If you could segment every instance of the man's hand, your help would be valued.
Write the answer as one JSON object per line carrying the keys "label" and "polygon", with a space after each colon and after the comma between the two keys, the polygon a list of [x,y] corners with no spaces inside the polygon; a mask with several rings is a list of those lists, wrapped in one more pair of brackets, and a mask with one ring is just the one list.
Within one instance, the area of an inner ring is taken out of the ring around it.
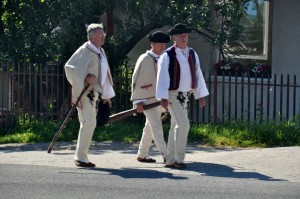
{"label": "man's hand", "polygon": [[205,98],[200,98],[199,100],[199,104],[200,108],[202,108],[206,105],[206,101]]}
{"label": "man's hand", "polygon": [[91,74],[88,74],[85,80],[86,83],[91,84],[95,84],[93,83],[97,80],[96,79],[95,75]]}
{"label": "man's hand", "polygon": [[111,109],[112,105],[111,100],[109,99],[103,99],[103,104],[109,103],[108,104]]}
{"label": "man's hand", "polygon": [[[71,104],[73,107],[76,103],[77,99],[76,99],[73,97],[72,96]],[[81,109],[81,104],[80,101],[76,107],[77,108]]]}
{"label": "man's hand", "polygon": [[161,99],[161,106],[166,109],[167,109],[168,105],[169,105],[169,101],[166,99]]}
{"label": "man's hand", "polygon": [[137,112],[139,112],[140,113],[144,111],[143,106],[144,106],[143,102],[140,102],[135,105],[136,107]]}

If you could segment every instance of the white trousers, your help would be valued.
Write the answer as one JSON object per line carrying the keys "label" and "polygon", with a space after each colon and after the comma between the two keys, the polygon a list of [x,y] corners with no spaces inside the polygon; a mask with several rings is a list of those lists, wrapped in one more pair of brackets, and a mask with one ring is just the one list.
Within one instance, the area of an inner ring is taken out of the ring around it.
{"label": "white trousers", "polygon": [[183,163],[185,156],[188,135],[190,127],[188,116],[188,112],[187,107],[189,99],[189,94],[184,92],[170,91],[169,94],[169,99],[170,105],[169,103],[168,109],[171,115],[171,123],[169,133],[167,149],[167,153],[166,164],[172,164],[176,162],[179,163]]}
{"label": "white trousers", "polygon": [[77,108],[80,125],[76,150],[75,153],[74,159],[77,160],[84,162],[89,162],[89,160],[87,156],[89,147],[90,147],[93,134],[97,124],[96,118],[97,114],[97,106],[99,97],[99,93],[96,91],[92,89],[92,86],[90,90],[90,87],[83,95],[80,101],[81,108]]}
{"label": "white trousers", "polygon": [[[165,141],[163,135],[163,130],[161,118],[162,108],[163,107],[159,106],[146,110],[143,112],[146,118],[145,127],[144,125],[143,131],[142,138],[141,138],[138,151],[137,156],[143,158],[147,157],[152,143],[153,139],[158,149],[161,153],[164,158],[167,154],[167,150]],[[150,101],[150,103],[156,102],[154,101]]]}

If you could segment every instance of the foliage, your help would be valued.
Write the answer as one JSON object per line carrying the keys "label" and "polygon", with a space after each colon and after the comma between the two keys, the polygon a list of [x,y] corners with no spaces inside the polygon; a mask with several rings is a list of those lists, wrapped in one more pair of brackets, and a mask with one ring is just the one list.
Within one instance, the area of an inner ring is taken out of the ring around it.
{"label": "foliage", "polygon": [[113,18],[115,30],[113,34],[108,34],[107,42],[105,45],[109,56],[114,58],[109,60],[112,68],[124,62],[129,51],[144,37],[153,30],[167,26],[172,26],[176,23],[181,22],[186,23],[196,31],[204,36],[215,45],[221,49],[227,39],[234,40],[238,38],[242,31],[239,21],[244,11],[244,7],[249,0],[232,0],[219,2],[214,0],[198,0],[176,1],[157,0],[159,1],[145,0],[136,1],[130,0],[112,0],[100,1],[88,0],[84,1],[66,0],[53,0],[49,1],[37,0],[31,1],[27,0],[13,1],[1,0],[1,11],[0,36],[3,42],[0,46],[0,59],[4,59],[12,61],[20,61],[41,62],[54,61],[63,62],[67,60],[71,55],[86,39],[85,24],[101,21],[100,16],[113,10],[114,13],[119,13]]}
{"label": "foliage", "polygon": [[112,141],[131,142],[137,142],[140,140],[143,127],[142,125],[137,125],[134,123],[126,123],[122,122],[118,124],[109,124],[96,130],[94,136],[94,140],[101,141]]}
{"label": "foliage", "polygon": [[[220,147],[269,147],[300,146],[300,121],[298,116],[293,119],[288,121],[282,121],[278,123],[267,121],[260,123],[250,123],[238,121],[229,121],[223,124],[195,124],[191,126],[188,139],[189,143]],[[13,132],[5,134],[2,131],[0,138],[0,144],[17,142],[21,143],[40,142],[50,142],[58,130],[61,125],[61,122],[48,121],[32,121],[28,120],[21,120],[19,126]],[[141,137],[144,124],[140,122],[125,121],[117,123],[108,124],[95,130],[93,140],[98,141],[110,141],[133,142],[139,142]],[[77,139],[78,131],[79,127],[78,120],[75,119],[70,121],[58,141],[72,141]],[[164,123],[163,126],[165,140],[167,140],[168,132],[170,127],[168,123]]]}
{"label": "foliage", "polygon": [[213,1],[213,9],[214,11],[211,17],[211,22],[204,26],[204,30],[208,32],[208,38],[219,50],[222,58],[225,58],[225,53],[231,53],[229,49],[226,48],[226,44],[229,42],[233,43],[234,42],[238,42],[244,30],[244,29],[241,23],[241,20],[245,12],[246,5],[252,0],[231,0],[227,1],[223,0],[224,1]]}
{"label": "foliage", "polygon": [[250,77],[256,77],[254,76],[261,77],[262,74],[264,78],[271,77],[271,73],[272,69],[267,63],[263,62],[264,63],[259,63],[254,60],[254,63],[252,60],[250,63],[246,63],[242,64],[241,62],[236,62],[232,60],[226,59],[224,59],[213,65],[214,70],[217,70],[218,75],[223,75],[223,71],[225,75],[229,75],[229,71],[233,77],[236,73],[240,76],[244,73],[245,76],[250,75]]}
{"label": "foliage", "polygon": [[1,17],[1,21],[3,25],[3,34],[1,35],[5,40],[0,53],[5,53],[5,57],[3,54],[0,58],[7,57],[9,61],[34,62],[60,61],[65,59],[73,52],[75,48],[79,46],[86,37],[85,28],[85,23],[89,23],[97,20],[98,16],[103,13],[103,1],[98,1],[88,0],[84,1],[66,0],[56,0],[46,1],[32,0],[10,1],[4,0],[2,3],[2,8],[4,11]]}
{"label": "foliage", "polygon": [[[213,146],[223,146],[246,147],[273,147],[296,146],[300,146],[300,131],[299,120],[297,117],[292,120],[286,121],[281,121],[279,124],[274,121],[266,121],[262,123],[254,123],[250,124],[246,122],[234,121],[229,121],[224,124],[218,124],[196,125],[191,129],[189,137],[190,141],[194,140],[206,145]],[[197,137],[202,139],[195,139],[195,135]],[[200,135],[204,137],[200,137]]]}
{"label": "foliage", "polygon": [[[3,135],[0,140],[0,143],[16,143],[20,142],[20,143],[43,142],[48,142],[52,140],[54,136],[57,132],[62,124],[62,122],[42,120],[34,120],[28,117],[23,118],[19,118],[19,122],[15,129],[11,132],[6,134],[5,135],[3,131],[0,135]],[[79,127],[79,124],[77,119],[70,121],[67,126],[64,130],[64,132],[60,138],[61,141],[65,141],[76,140]]]}

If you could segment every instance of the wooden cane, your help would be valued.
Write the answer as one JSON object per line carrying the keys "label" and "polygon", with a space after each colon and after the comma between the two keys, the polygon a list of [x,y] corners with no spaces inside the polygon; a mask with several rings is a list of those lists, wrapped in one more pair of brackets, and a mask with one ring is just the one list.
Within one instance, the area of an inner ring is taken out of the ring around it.
{"label": "wooden cane", "polygon": [[[138,113],[136,108],[135,108],[121,112],[118,113],[110,116],[107,122],[108,123],[112,123],[118,121],[134,114]],[[157,102],[156,102],[149,104],[143,106],[143,109],[146,110],[156,107],[160,105],[160,101],[159,101]]]}
{"label": "wooden cane", "polygon": [[66,125],[68,122],[74,110],[78,105],[79,103],[81,98],[90,85],[88,84],[87,84],[80,94],[75,104],[73,104],[69,112],[64,121],[59,130],[54,137],[48,148],[48,153],[51,153],[51,151],[54,146],[54,145],[59,137],[66,126]]}

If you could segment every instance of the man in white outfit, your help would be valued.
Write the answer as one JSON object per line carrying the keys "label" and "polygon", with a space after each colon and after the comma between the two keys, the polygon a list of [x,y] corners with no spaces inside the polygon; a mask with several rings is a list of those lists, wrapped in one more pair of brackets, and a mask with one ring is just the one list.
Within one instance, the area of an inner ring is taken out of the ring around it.
{"label": "man in white outfit", "polygon": [[110,98],[115,96],[111,74],[107,59],[104,51],[101,47],[104,43],[106,34],[104,33],[102,24],[90,24],[87,28],[87,35],[88,41],[78,48],[65,65],[66,76],[72,87],[72,103],[74,104],[83,89],[86,85],[90,85],[86,92],[83,95],[77,108],[80,126],[77,145],[75,155],[74,157],[76,165],[80,167],[95,167],[95,164],[89,161],[87,154],[97,122],[96,121],[97,109],[98,103],[107,103],[111,106]]}
{"label": "man in white outfit", "polygon": [[186,25],[180,23],[173,26],[169,33],[174,41],[174,45],[166,50],[160,57],[158,61],[158,69],[156,93],[156,98],[161,100],[161,106],[168,109],[172,118],[171,127],[169,133],[167,149],[166,167],[177,168],[183,168],[187,166],[184,162],[188,134],[190,126],[188,116],[188,112],[187,108],[189,100],[190,94],[193,93],[195,98],[199,100],[199,104],[201,108],[204,107],[206,102],[204,97],[209,94],[200,67],[200,62],[197,53],[192,49],[188,47],[188,35],[191,31],[191,28],[186,27]]}
{"label": "man in white outfit", "polygon": [[156,85],[157,67],[157,61],[160,54],[164,51],[166,47],[166,43],[170,42],[170,36],[160,31],[157,31],[152,34],[148,35],[148,39],[151,43],[151,50],[149,50],[145,53],[140,56],[137,61],[135,66],[134,71],[132,78],[132,92],[131,99],[138,112],[143,112],[146,117],[146,121],[139,147],[137,155],[137,161],[149,163],[152,162],[156,162],[156,160],[149,157],[148,153],[153,139],[157,147],[161,153],[163,158],[164,162],[167,154],[167,150],[165,141],[163,135],[163,129],[161,119],[162,107],[160,106],[145,110],[143,108],[144,105],[156,102],[158,101],[155,98]]}

